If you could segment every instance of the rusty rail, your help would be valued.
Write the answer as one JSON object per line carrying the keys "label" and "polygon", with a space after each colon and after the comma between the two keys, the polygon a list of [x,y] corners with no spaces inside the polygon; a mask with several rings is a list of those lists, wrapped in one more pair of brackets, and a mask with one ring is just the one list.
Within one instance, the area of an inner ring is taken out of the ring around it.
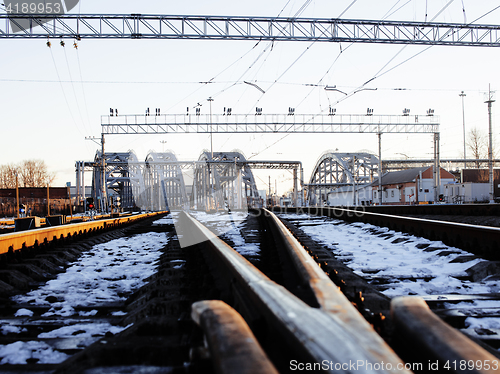
{"label": "rusty rail", "polygon": [[224,274],[237,298],[252,302],[250,308],[259,310],[262,318],[280,334],[282,341],[290,344],[300,361],[295,362],[296,367],[309,363],[326,372],[343,373],[350,373],[354,371],[361,373],[411,373],[401,360],[373,329],[345,297],[338,291],[333,283],[327,286],[326,279],[313,269],[315,265],[307,261],[307,255],[302,247],[293,242],[290,237],[286,237],[295,252],[296,262],[306,262],[298,265],[310,280],[311,289],[316,289],[318,298],[324,308],[314,308],[308,305],[282,286],[272,281],[249,262],[200,223],[186,213],[182,212],[181,236],[189,236],[196,237],[196,242],[200,243],[211,263],[219,274]]}
{"label": "rusty rail", "polygon": [[461,333],[444,322],[430,310],[425,301],[419,297],[399,297],[392,300],[391,305],[391,311],[395,324],[397,333],[401,336],[401,341],[409,345],[408,349],[425,355],[429,358],[423,368],[432,371],[440,370],[451,373],[470,373],[475,374],[498,373],[500,369],[500,360],[478,345]]}
{"label": "rusty rail", "polygon": [[217,369],[216,371],[221,374],[278,374],[278,372],[267,356],[241,315],[228,305],[220,300],[209,300],[193,303],[191,317],[203,330],[207,337],[207,341],[211,357]]}

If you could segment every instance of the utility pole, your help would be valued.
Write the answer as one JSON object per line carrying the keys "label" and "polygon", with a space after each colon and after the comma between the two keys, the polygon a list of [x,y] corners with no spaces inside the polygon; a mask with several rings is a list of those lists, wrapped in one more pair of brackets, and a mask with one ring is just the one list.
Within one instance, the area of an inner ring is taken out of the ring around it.
{"label": "utility pole", "polygon": [[379,156],[378,173],[378,195],[379,205],[382,205],[383,200],[382,199],[382,152],[381,139],[382,133],[380,132],[376,135],[378,135]]}
{"label": "utility pole", "polygon": [[489,128],[489,140],[488,155],[489,173],[490,195],[490,203],[494,203],[494,185],[493,164],[493,153],[492,146],[493,148],[492,133],[492,104],[495,100],[493,98],[493,93],[495,93],[491,91],[491,86],[489,86],[488,97],[486,101],[484,102],[488,104]]}
{"label": "utility pole", "polygon": [[102,133],[101,136],[101,144],[102,150],[101,154],[102,162],[102,172],[101,176],[102,180],[101,185],[101,199],[102,197],[101,204],[101,209],[103,212],[107,212],[107,195],[106,176],[106,172],[105,151],[105,140],[104,133]]}
{"label": "utility pole", "polygon": [[210,141],[211,157],[212,161],[213,159],[213,143],[212,136],[213,138],[212,129],[212,101],[214,101],[215,100],[211,97],[210,96],[207,100],[210,104]]}
{"label": "utility pole", "polygon": [[164,154],[164,150],[165,144],[168,142],[166,140],[161,140],[160,143],[162,143],[162,151]]}
{"label": "utility pole", "polygon": [[[100,164],[101,171],[100,169],[101,191],[101,196],[98,196],[98,191],[94,191],[96,199],[99,201],[99,206],[102,211],[107,211],[107,204],[105,203],[107,199],[106,188],[106,175],[105,168],[106,170],[105,155],[105,140],[104,133],[101,133],[101,139],[99,144],[98,138],[94,137],[86,137],[85,140],[90,140],[101,146],[101,160]],[[83,194],[85,198],[85,191]],[[84,190],[86,188],[83,186]]]}
{"label": "utility pole", "polygon": [[464,97],[467,95],[463,92],[465,91],[461,91],[461,94],[458,95],[462,98],[462,105],[463,123],[463,138],[464,156],[464,169],[468,168],[467,167],[466,159],[466,138],[465,121],[464,102]]}
{"label": "utility pole", "polygon": [[15,171],[16,177],[16,204],[17,218],[20,218],[19,213],[20,204],[19,203],[19,194],[18,177],[18,172],[17,170]]}
{"label": "utility pole", "polygon": [[50,201],[49,190],[49,186],[50,186],[48,182],[47,184],[47,216],[50,216]]}
{"label": "utility pole", "polygon": [[212,202],[215,200],[214,191],[215,177],[211,170],[211,164],[214,160],[213,155],[213,147],[212,120],[212,101],[215,100],[211,97],[210,96],[207,100],[210,104],[210,143],[211,157],[209,165],[208,164],[209,170],[209,179]]}

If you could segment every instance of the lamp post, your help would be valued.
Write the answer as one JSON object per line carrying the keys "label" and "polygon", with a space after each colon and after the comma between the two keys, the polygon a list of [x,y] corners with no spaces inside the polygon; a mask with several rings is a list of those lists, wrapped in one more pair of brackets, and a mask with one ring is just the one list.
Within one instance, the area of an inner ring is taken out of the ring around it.
{"label": "lamp post", "polygon": [[[211,171],[211,163],[213,160],[213,147],[212,120],[212,101],[215,100],[211,97],[210,96],[207,100],[210,104],[210,139],[211,159],[209,165],[208,164],[209,170],[209,180],[211,195],[211,203],[215,200],[214,192],[214,177],[212,172]],[[211,208],[212,208],[212,204],[211,204]]]}
{"label": "lamp post", "polygon": [[18,172],[17,170],[15,171],[16,177],[16,202],[17,218],[19,218],[19,196],[18,179]]}
{"label": "lamp post", "polygon": [[458,95],[462,98],[462,105],[463,123],[463,138],[464,156],[464,169],[468,168],[467,167],[466,158],[466,140],[465,121],[464,102],[464,98],[466,95],[463,90],[462,92],[461,90],[461,94]]}

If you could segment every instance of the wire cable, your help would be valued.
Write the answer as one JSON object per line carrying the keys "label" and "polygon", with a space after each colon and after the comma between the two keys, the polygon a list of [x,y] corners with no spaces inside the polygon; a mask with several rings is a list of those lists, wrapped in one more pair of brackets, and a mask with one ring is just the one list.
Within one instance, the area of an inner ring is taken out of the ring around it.
{"label": "wire cable", "polygon": [[87,131],[83,117],[81,111],[79,102],[74,85],[74,84],[69,63],[67,56],[66,49],[64,44],[65,43],[61,41],[61,46],[63,47],[66,64],[68,71],[68,72],[70,79],[72,90],[75,100],[76,103],[79,116],[85,131]]}
{"label": "wire cable", "polygon": [[355,4],[357,0],[353,0],[351,4],[337,17],[340,18]]}
{"label": "wire cable", "polygon": [[296,18],[301,15],[310,4],[312,0],[306,0],[306,1],[302,6],[296,13],[293,17],[294,18]]}
{"label": "wire cable", "polygon": [[61,83],[59,72],[53,54],[52,49],[49,47],[50,52],[55,69],[57,76],[59,80],[61,89],[72,120],[78,130],[82,136],[85,136],[81,133],[80,129],[77,124],[74,117],[65,92],[62,82]]}
{"label": "wire cable", "polygon": [[467,25],[470,25],[477,22],[479,20],[483,18],[496,10],[500,8],[500,6],[498,6],[496,7],[490,11],[481,16],[470,23]]}
{"label": "wire cable", "polygon": [[464,18],[464,24],[467,24],[467,19],[465,7],[464,2],[464,0],[462,0],[462,6]]}
{"label": "wire cable", "polygon": [[87,119],[87,123],[91,129],[90,121],[90,117],[89,114],[87,101],[86,96],[85,87],[83,83],[83,79],[81,66],[79,54],[79,49],[75,47],[76,51],[78,64],[80,78],[80,82],[83,96],[85,108]]}

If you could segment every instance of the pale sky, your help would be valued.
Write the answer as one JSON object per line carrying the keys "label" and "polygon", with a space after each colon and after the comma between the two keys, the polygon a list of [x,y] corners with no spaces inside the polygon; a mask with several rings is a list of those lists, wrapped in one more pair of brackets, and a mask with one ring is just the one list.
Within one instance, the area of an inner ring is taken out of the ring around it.
{"label": "pale sky", "polygon": [[[68,39],[64,48],[54,39],[51,48],[46,47],[46,40],[1,39],[0,82],[3,94],[0,103],[0,124],[2,131],[2,147],[0,164],[17,163],[27,159],[42,159],[56,175],[56,185],[75,184],[74,164],[76,160],[92,161],[98,146],[84,137],[100,135],[101,115],[108,115],[110,107],[119,109],[119,114],[143,114],[146,108],[161,108],[162,114],[183,112],[201,102],[204,113],[209,111],[207,98],[213,97],[213,113],[222,113],[224,107],[231,107],[234,113],[253,113],[256,106],[262,107],[264,113],[288,113],[288,107],[295,107],[296,113],[316,114],[334,104],[338,114],[365,114],[368,107],[376,114],[401,115],[403,108],[411,108],[411,114],[424,115],[430,107],[441,118],[441,158],[461,158],[463,150],[462,103],[459,93],[465,90],[465,118],[467,131],[475,126],[487,133],[488,119],[484,95],[490,83],[493,91],[500,88],[500,48],[384,45],[293,42],[275,42],[192,40],[81,40],[76,51]],[[169,1],[82,0],[71,13],[92,14],[131,14],[278,16],[293,17],[306,4],[299,17],[397,20],[463,23],[473,22],[498,6],[498,2],[490,0],[356,0],[297,0],[263,1],[207,0]],[[368,151],[378,153],[377,135],[371,134],[292,135],[256,134],[242,135],[218,134],[214,136],[214,151],[241,150],[246,156],[256,160],[298,160],[304,163],[304,179],[307,184],[317,159],[327,150],[347,152]],[[106,138],[106,150],[117,152],[134,150],[141,161],[150,151],[172,150],[181,160],[196,160],[204,149],[210,148],[209,136],[201,134],[161,135],[113,135]],[[382,158],[432,158],[432,134],[387,134],[382,137]],[[341,93],[323,90],[324,85],[334,86],[347,93],[374,77],[365,90],[345,99]],[[272,177],[279,182],[278,193],[291,186],[291,173],[278,171]],[[475,23],[500,25],[500,8]],[[267,189],[269,171],[256,172],[258,188]],[[494,133],[498,134],[500,106],[497,101],[493,106]],[[265,90],[265,95],[242,81],[253,81]],[[211,84],[200,84],[214,78]],[[90,173],[85,180],[90,185]]]}

